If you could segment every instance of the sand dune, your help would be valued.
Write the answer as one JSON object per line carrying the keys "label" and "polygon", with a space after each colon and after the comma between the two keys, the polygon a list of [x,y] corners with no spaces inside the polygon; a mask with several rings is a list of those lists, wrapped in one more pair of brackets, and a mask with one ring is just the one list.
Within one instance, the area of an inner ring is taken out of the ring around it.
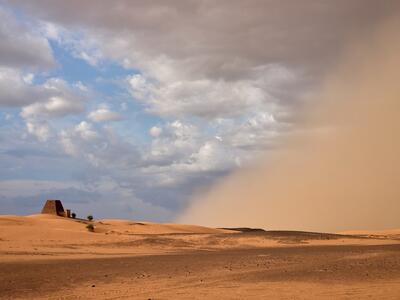
{"label": "sand dune", "polygon": [[103,232],[106,232],[110,230],[117,230],[117,232],[131,233],[136,234],[161,234],[184,233],[227,233],[230,231],[225,230],[193,225],[171,224],[162,224],[147,222],[137,222],[126,220],[110,219],[100,220],[94,223],[96,227]]}
{"label": "sand dune", "polygon": [[83,238],[93,240],[104,239],[104,236],[91,233],[86,229],[86,225],[90,223],[95,227],[94,233],[113,234],[167,234],[190,233],[194,234],[219,233],[226,233],[230,232],[229,230],[217,229],[199,226],[189,225],[167,224],[160,224],[148,222],[138,222],[126,220],[111,219],[97,220],[91,222],[81,219],[70,219],[52,215],[40,214],[27,216],[18,216],[8,215],[0,216],[0,226],[5,229],[1,234],[3,239],[26,240],[27,235],[31,239],[42,239],[60,238],[61,233],[63,241],[71,241]]}
{"label": "sand dune", "polygon": [[369,237],[374,238],[385,238],[396,239],[400,239],[400,229],[388,229],[386,230],[358,230],[346,231],[340,232],[340,234],[349,235],[353,235]]}
{"label": "sand dune", "polygon": [[[149,238],[148,235],[159,236],[186,234],[182,240],[189,240],[192,235],[236,233],[225,230],[190,225],[162,224],[124,220],[96,220],[92,222],[80,219],[69,219],[51,215],[39,214],[28,216],[20,216],[6,215],[0,216],[0,255],[7,259],[57,258],[67,256],[80,257],[94,255],[112,255],[145,254],[159,252],[161,247],[163,251],[169,248],[173,248],[178,237],[172,236],[168,241],[166,237],[159,239]],[[90,223],[95,227],[94,232],[89,232],[86,227]],[[138,247],[130,247],[137,242]],[[141,240],[146,242],[140,243]]]}
{"label": "sand dune", "polygon": [[[106,255],[111,256],[161,254],[185,250],[211,250],[266,247],[280,247],[306,245],[369,245],[397,243],[399,237],[395,234],[390,235],[366,234],[362,232],[350,232],[341,235],[290,231],[251,231],[241,232],[236,230],[220,229],[192,225],[170,224],[163,224],[125,220],[106,219],[90,222],[80,219],[71,219],[50,215],[39,214],[28,216],[0,216],[0,254],[3,260],[75,258],[102,256]],[[89,232],[86,227],[90,223],[94,225],[94,232]]]}

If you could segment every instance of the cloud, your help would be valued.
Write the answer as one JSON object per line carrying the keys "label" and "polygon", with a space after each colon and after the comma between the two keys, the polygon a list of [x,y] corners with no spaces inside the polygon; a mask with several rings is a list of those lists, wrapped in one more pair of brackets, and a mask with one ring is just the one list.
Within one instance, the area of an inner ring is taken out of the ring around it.
{"label": "cloud", "polygon": [[281,136],[292,128],[290,124],[286,124],[283,122],[277,122],[275,114],[262,111],[260,112],[255,112],[245,118],[241,121],[232,123],[228,120],[217,120],[219,131],[217,134],[218,138],[234,148],[238,148],[249,151],[253,149],[263,149],[274,144],[276,138]]}
{"label": "cloud", "polygon": [[200,133],[197,127],[191,124],[185,123],[179,120],[175,120],[164,125],[164,127],[154,127],[150,130],[153,132],[153,138],[151,146],[149,159],[163,162],[185,158],[186,155],[192,153],[197,148],[200,137]]}
{"label": "cloud", "polygon": [[87,117],[92,121],[95,122],[105,122],[118,121],[122,120],[122,116],[119,113],[111,111],[107,106],[103,104],[96,110],[89,113]]}
{"label": "cloud", "polygon": [[149,132],[151,136],[156,137],[160,136],[162,133],[162,128],[157,126],[154,126],[150,128]]}
{"label": "cloud", "polygon": [[32,73],[25,73],[16,69],[6,68],[0,67],[0,106],[7,107],[24,107],[22,113],[22,117],[30,117],[42,115],[47,117],[52,116],[63,116],[67,114],[80,112],[84,109],[83,95],[85,91],[78,85],[74,86],[59,78],[51,78],[42,84],[36,84],[32,83],[34,76]]}
{"label": "cloud", "polygon": [[389,0],[378,4],[372,0],[354,0],[337,3],[321,3],[309,0],[272,2],[255,0],[248,4],[241,1],[189,1],[185,3],[178,1],[155,1],[149,2],[120,0],[115,3],[93,1],[56,3],[52,1],[12,1],[12,5],[20,8],[24,11],[41,19],[47,30],[47,37],[69,44],[74,54],[86,53],[96,66],[102,58],[117,61],[123,66],[141,72],[127,78],[127,86],[135,99],[144,103],[149,112],[168,118],[181,118],[188,115],[211,119],[226,117],[235,117],[250,109],[272,113],[271,105],[285,107],[287,115],[305,91],[322,79],[324,73],[336,60],[345,42],[353,35],[367,32],[376,24],[399,7],[398,1]]}
{"label": "cloud", "polygon": [[51,130],[50,127],[47,122],[33,121],[27,121],[26,123],[27,131],[31,134],[37,137],[39,140],[43,142],[48,140],[51,134]]}
{"label": "cloud", "polygon": [[[118,61],[124,66],[142,72],[128,78],[129,88],[134,98],[144,102],[150,112],[163,116],[179,118],[188,114],[204,118],[234,117],[251,107],[271,113],[263,104],[294,101],[304,90],[304,85],[319,78],[320,72],[333,62],[344,42],[352,32],[366,31],[381,18],[391,12],[396,2],[388,1],[377,10],[373,1],[352,0],[348,3],[317,3],[307,0],[299,2],[283,1],[276,3],[254,0],[250,4],[237,1],[202,2],[190,1],[184,4],[179,1],[172,1],[167,4],[163,1],[135,2],[121,0],[118,4],[71,1],[61,4],[50,1],[28,2],[13,1],[13,5],[19,5],[24,11],[37,16],[46,24],[47,36],[71,48],[72,52],[94,65],[98,65],[100,60],[107,58]],[[281,90],[290,91],[290,85],[296,85],[295,90],[286,94]],[[85,11],[91,11],[90,17],[86,15]],[[308,76],[300,76],[305,72]],[[134,9],[139,4],[140,9]]]}
{"label": "cloud", "polygon": [[[28,133],[29,133],[35,136],[41,141],[47,141],[53,133],[50,123],[53,119],[61,118],[68,115],[82,113],[85,109],[84,100],[85,98],[79,85],[77,86],[72,86],[63,80],[56,78],[50,78],[43,85],[35,86],[22,86],[21,90],[30,89],[41,91],[37,94],[42,98],[31,98],[33,95],[26,95],[33,103],[22,107],[20,115],[25,122]],[[14,91],[17,95],[21,92],[15,89]]]}
{"label": "cloud", "polygon": [[0,67],[0,106],[14,107],[18,107],[26,105],[31,103],[36,102],[44,101],[50,95],[49,91],[42,86],[33,85],[30,80],[31,76],[31,73],[26,74],[16,69]]}
{"label": "cloud", "polygon": [[98,138],[99,136],[97,132],[93,130],[93,128],[91,124],[84,121],[83,121],[74,127],[75,132],[84,140],[88,141],[92,141]]}
{"label": "cloud", "polygon": [[149,80],[138,74],[128,77],[129,87],[133,97],[143,102],[147,105],[150,112],[163,116],[176,116],[180,117],[190,115],[208,119],[214,119],[218,117],[234,117],[242,114],[256,107],[260,109],[266,109],[269,104],[277,101],[268,91],[268,86],[264,83],[269,80],[265,77],[275,77],[275,72],[279,71],[279,67],[275,67],[270,70],[266,68],[262,77],[243,80],[232,81],[203,79],[199,80],[170,80],[162,82],[157,82]]}
{"label": "cloud", "polygon": [[31,30],[28,26],[17,21],[17,18],[0,6],[0,65],[13,68],[25,67],[39,69],[47,69],[56,66],[53,56],[51,48],[46,38]]}
{"label": "cloud", "polygon": [[72,114],[81,112],[85,109],[81,102],[74,101],[64,98],[55,96],[49,98],[47,102],[43,103],[35,103],[30,105],[23,108],[21,114],[22,117],[27,119],[36,117],[40,116],[47,117],[55,117],[64,116],[68,114]]}
{"label": "cloud", "polygon": [[398,2],[389,0],[379,4],[372,0],[354,0],[335,3],[326,2],[321,3],[310,0],[273,2],[257,0],[250,3],[239,1],[188,1],[184,3],[180,1],[154,1],[150,2],[121,0],[114,3],[91,1],[80,2],[76,0],[63,3],[58,3],[49,0],[33,2],[12,1],[12,5],[19,5],[27,11],[47,21],[65,26],[78,26],[95,33],[98,38],[107,37],[108,43],[101,44],[105,54],[120,59],[128,65],[139,65],[143,62],[149,66],[148,71],[161,61],[157,60],[163,57],[178,71],[196,77],[219,78],[234,78],[246,76],[247,70],[271,62],[283,62],[313,66],[330,62],[343,44],[354,31],[368,31],[376,21],[389,14],[398,7]]}
{"label": "cloud", "polygon": [[66,153],[73,156],[84,155],[88,154],[90,158],[94,156],[89,153],[84,153],[87,151],[82,151],[84,144],[96,142],[96,140],[100,137],[97,131],[94,130],[92,124],[85,122],[87,121],[83,121],[78,124],[72,129],[68,131],[64,130],[60,132],[60,141]]}
{"label": "cloud", "polygon": [[96,40],[87,35],[83,32],[79,30],[73,30],[71,31],[66,29],[62,26],[52,23],[43,21],[40,23],[41,27],[41,31],[44,36],[50,40],[57,43],[61,47],[66,50],[75,58],[80,59],[84,61],[88,64],[96,68],[104,58],[102,53]]}
{"label": "cloud", "polygon": [[[250,110],[274,114],[277,122],[282,121],[270,107],[278,107],[282,115],[288,116],[305,91],[321,79],[324,72],[336,59],[344,44],[352,35],[366,32],[397,7],[396,0],[378,4],[374,1],[355,0],[337,3],[318,3],[309,0],[297,1],[281,1],[277,3],[262,1],[243,2],[239,1],[190,1],[186,3],[172,1],[167,4],[163,1],[141,2],[119,0],[117,5],[105,2],[71,1],[62,4],[49,1],[28,2],[13,0],[12,4],[41,19],[45,25],[48,37],[59,41],[73,52],[93,65],[98,65],[103,58],[118,61],[122,66],[141,71],[127,78],[127,87],[135,99],[141,101],[150,112],[167,118],[181,118],[192,116],[209,119],[238,117]],[[92,11],[89,17],[85,11]]]}
{"label": "cloud", "polygon": [[62,130],[58,135],[58,139],[65,153],[83,161],[87,162],[93,166],[106,171],[115,170],[115,168],[120,168],[119,170],[122,174],[126,170],[130,170],[141,162],[141,156],[134,145],[125,141],[110,127],[96,127],[91,123],[82,120],[81,122],[72,127]]}

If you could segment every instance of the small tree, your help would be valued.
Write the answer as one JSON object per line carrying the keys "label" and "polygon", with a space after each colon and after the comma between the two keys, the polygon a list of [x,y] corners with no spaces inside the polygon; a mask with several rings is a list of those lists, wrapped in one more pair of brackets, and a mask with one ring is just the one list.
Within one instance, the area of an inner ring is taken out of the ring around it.
{"label": "small tree", "polygon": [[91,221],[93,220],[93,216],[92,215],[88,215],[87,218],[90,222]]}
{"label": "small tree", "polygon": [[88,231],[93,232],[94,232],[94,226],[92,224],[88,224],[86,227]]}
{"label": "small tree", "polygon": [[71,216],[74,220],[76,218],[76,214],[74,213],[72,213]]}

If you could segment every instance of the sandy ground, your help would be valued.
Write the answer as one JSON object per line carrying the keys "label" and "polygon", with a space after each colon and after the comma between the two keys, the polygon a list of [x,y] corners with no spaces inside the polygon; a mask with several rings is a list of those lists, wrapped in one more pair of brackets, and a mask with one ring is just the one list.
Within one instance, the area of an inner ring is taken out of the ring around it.
{"label": "sandy ground", "polygon": [[85,226],[89,222],[45,215],[24,216],[0,216],[0,299],[268,299],[400,299],[400,230],[368,232],[348,232],[341,234],[313,233],[290,231],[241,232],[187,225],[163,224],[117,220],[102,220],[93,222],[95,233],[88,232]]}

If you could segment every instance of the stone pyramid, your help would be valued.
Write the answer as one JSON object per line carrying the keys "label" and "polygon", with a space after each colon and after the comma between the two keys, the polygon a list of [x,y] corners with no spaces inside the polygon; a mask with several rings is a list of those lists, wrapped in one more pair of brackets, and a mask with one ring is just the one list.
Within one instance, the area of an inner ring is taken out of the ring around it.
{"label": "stone pyramid", "polygon": [[65,214],[65,213],[61,200],[47,200],[43,208],[41,213],[44,214],[51,214],[60,216],[64,216]]}

